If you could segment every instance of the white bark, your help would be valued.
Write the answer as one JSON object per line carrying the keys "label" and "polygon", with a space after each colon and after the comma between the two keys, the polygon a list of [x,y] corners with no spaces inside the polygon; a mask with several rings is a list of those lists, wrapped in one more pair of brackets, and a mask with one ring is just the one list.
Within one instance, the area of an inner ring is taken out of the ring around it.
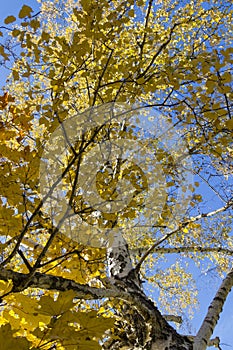
{"label": "white bark", "polygon": [[127,276],[133,268],[129,252],[127,243],[122,234],[120,231],[115,231],[117,232],[113,232],[112,237],[109,241],[108,243],[107,254],[107,258],[108,266],[110,277],[121,279]]}

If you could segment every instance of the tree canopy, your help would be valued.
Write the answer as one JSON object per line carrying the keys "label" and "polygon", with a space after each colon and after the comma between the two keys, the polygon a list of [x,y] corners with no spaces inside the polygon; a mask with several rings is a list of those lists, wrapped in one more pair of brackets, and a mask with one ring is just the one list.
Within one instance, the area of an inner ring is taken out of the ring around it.
{"label": "tree canopy", "polygon": [[[10,14],[0,26],[0,66],[9,72],[0,97],[0,131],[1,135],[0,156],[0,266],[0,335],[1,349],[83,350],[111,349],[172,349],[203,350],[212,345],[220,349],[219,338],[212,339],[212,334],[227,296],[233,284],[232,198],[232,132],[233,128],[232,107],[232,21],[233,9],[230,1],[214,0],[205,1],[101,0],[38,0],[40,11],[36,13],[29,5],[23,5],[16,17]],[[206,270],[214,268],[223,280],[197,334],[185,335],[176,325],[182,323],[182,317],[193,314],[198,303],[198,292],[192,270],[193,264]]]}

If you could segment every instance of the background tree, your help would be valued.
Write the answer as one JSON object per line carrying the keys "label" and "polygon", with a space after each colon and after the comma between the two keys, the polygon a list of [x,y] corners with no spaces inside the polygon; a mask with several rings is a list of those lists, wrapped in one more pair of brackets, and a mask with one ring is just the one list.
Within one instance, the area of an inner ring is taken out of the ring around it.
{"label": "background tree", "polygon": [[[43,0],[39,13],[34,13],[30,6],[23,5],[18,15],[19,20],[9,14],[1,28],[2,40],[0,48],[1,64],[10,71],[0,100],[1,116],[1,217],[1,271],[1,341],[3,348],[33,349],[205,349],[211,344],[219,348],[219,338],[210,340],[224,303],[233,283],[231,222],[232,218],[232,79],[232,6],[230,2],[214,1],[172,2],[136,1],[53,1]],[[191,311],[197,299],[195,283],[188,265],[189,260],[206,268],[215,268],[222,277],[222,283],[197,334],[192,337],[181,334],[169,322],[181,322],[184,311]],[[176,262],[168,264],[171,253],[176,253]],[[156,305],[152,299],[156,292],[158,296]]]}

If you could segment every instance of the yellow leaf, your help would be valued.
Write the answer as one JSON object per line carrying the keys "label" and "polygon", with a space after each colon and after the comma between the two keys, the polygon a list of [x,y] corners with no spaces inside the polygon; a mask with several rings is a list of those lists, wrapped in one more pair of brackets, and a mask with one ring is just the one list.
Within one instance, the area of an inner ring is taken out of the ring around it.
{"label": "yellow leaf", "polygon": [[12,71],[13,79],[16,80],[14,81],[19,80],[19,75],[18,71],[14,70]]}
{"label": "yellow leaf", "polygon": [[6,294],[12,290],[13,286],[13,284],[11,280],[7,281],[8,282],[4,281],[1,280],[0,283],[0,293],[2,297],[5,293]]}
{"label": "yellow leaf", "polygon": [[32,8],[30,6],[24,5],[23,5],[19,13],[18,17],[21,18],[29,17],[31,16],[31,12],[33,12]]}
{"label": "yellow leaf", "polygon": [[103,306],[99,308],[98,313],[105,313],[106,311],[106,310]]}
{"label": "yellow leaf", "polygon": [[9,55],[5,53],[4,47],[1,45],[0,46],[0,54],[5,60],[9,60]]}
{"label": "yellow leaf", "polygon": [[143,84],[145,81],[143,77],[142,77],[138,79],[137,82],[139,85]]}
{"label": "yellow leaf", "polygon": [[134,17],[134,10],[132,9],[130,10],[129,10],[128,14],[130,17]]}
{"label": "yellow leaf", "polygon": [[222,75],[222,79],[224,83],[230,83],[232,79],[231,73],[230,72],[226,72]]}
{"label": "yellow leaf", "polygon": [[14,29],[11,34],[12,34],[13,37],[17,37],[21,32],[20,30],[16,29]]}
{"label": "yellow leaf", "polygon": [[37,20],[33,19],[30,23],[30,26],[35,30],[39,28],[40,26],[40,22]]}
{"label": "yellow leaf", "polygon": [[38,308],[38,312],[41,314],[49,316],[59,315],[69,310],[69,309],[74,307],[74,304],[73,299],[74,299],[76,295],[74,291],[66,291],[64,292],[60,292],[58,297],[56,301],[51,297],[46,295],[41,297],[40,302],[39,301],[40,308]]}
{"label": "yellow leaf", "polygon": [[182,230],[184,233],[188,233],[190,231],[186,228],[182,228],[184,229]]}
{"label": "yellow leaf", "polygon": [[29,348],[30,343],[29,342],[25,337],[15,337],[10,324],[6,324],[6,325],[1,326],[0,331],[0,336],[1,350],[17,349],[18,350],[28,350]]}
{"label": "yellow leaf", "polygon": [[233,119],[231,119],[225,122],[226,127],[230,130],[233,130]]}
{"label": "yellow leaf", "polygon": [[14,16],[9,16],[5,18],[4,23],[7,24],[14,22],[16,19]]}

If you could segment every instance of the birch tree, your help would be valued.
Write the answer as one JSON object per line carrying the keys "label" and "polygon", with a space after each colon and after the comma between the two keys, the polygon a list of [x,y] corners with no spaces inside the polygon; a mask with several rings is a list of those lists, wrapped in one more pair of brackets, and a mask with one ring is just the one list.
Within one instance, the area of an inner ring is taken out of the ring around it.
{"label": "birch tree", "polygon": [[[233,284],[232,257],[232,128],[232,6],[230,1],[145,1],[69,0],[61,1],[38,0],[40,11],[36,12],[26,4],[21,7],[17,18],[10,14],[0,25],[0,63],[9,73],[0,97],[1,166],[0,237],[0,291],[1,295],[0,324],[1,349],[57,349],[200,350],[213,346],[220,349],[221,339],[212,335]],[[214,269],[222,281],[196,334],[189,334],[179,326],[184,318],[197,312],[198,294],[191,263],[202,269]]]}

